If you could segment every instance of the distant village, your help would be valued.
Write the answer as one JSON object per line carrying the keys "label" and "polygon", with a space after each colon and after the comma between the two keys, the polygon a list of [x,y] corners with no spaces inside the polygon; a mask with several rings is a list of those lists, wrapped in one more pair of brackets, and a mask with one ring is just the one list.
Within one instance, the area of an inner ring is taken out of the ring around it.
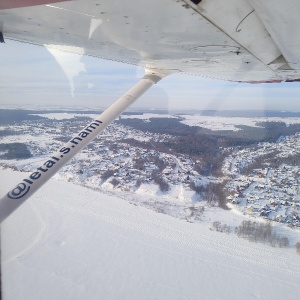
{"label": "distant village", "polygon": [[262,168],[255,168],[247,175],[243,175],[239,172],[241,170],[254,162],[270,153],[276,153],[275,158],[281,162],[285,158],[299,157],[300,141],[300,134],[296,134],[292,136],[283,137],[276,143],[261,143],[254,149],[244,149],[235,151],[224,160],[223,173],[231,178],[227,184],[227,188],[230,194],[227,198],[229,202],[235,205],[241,212],[255,216],[259,216],[263,218],[278,222],[286,223],[290,226],[300,227],[300,166],[295,162],[291,165],[284,163],[278,165],[270,164]]}
{"label": "distant village", "polygon": [[[300,134],[280,138],[276,143],[261,143],[254,147],[227,149],[228,154],[225,159],[222,167],[223,175],[219,177],[207,176],[201,176],[195,169],[196,162],[186,155],[165,153],[150,149],[151,143],[170,140],[168,135],[144,132],[119,124],[113,123],[92,143],[73,159],[59,173],[64,179],[91,187],[104,186],[109,189],[131,192],[136,192],[141,185],[154,184],[158,185],[161,192],[166,194],[175,187],[179,186],[186,191],[188,195],[194,195],[188,201],[206,201],[205,197],[196,191],[194,186],[203,186],[213,183],[224,183],[224,188],[226,192],[226,199],[229,205],[245,214],[287,224],[292,227],[300,227],[300,168],[298,164],[288,164],[285,159],[299,155],[300,143]],[[54,121],[43,126],[32,126],[30,121],[24,122],[23,126],[16,126],[16,135],[10,135],[3,137],[1,143],[22,143],[26,144],[32,156],[26,160],[12,160],[0,159],[0,165],[4,167],[12,167],[22,171],[29,171],[34,169],[50,154],[54,152],[76,132],[80,129],[80,123],[74,118],[63,123]],[[127,140],[134,140],[149,146],[141,147],[130,145]],[[256,162],[263,158],[261,166],[257,167]],[[283,161],[275,165],[271,161]]]}

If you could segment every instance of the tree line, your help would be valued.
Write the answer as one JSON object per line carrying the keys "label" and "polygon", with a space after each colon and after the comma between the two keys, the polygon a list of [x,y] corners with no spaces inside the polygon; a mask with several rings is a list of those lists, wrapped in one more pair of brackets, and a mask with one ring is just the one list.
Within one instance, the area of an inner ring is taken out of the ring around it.
{"label": "tree line", "polygon": [[[213,221],[211,229],[220,232],[229,233],[233,232],[239,237],[244,238],[252,242],[259,242],[268,244],[274,247],[278,247],[282,248],[290,246],[290,242],[288,238],[277,233],[275,229],[272,226],[270,222],[264,223],[260,223],[253,221],[248,220],[244,220],[239,226],[233,227],[226,224],[222,224],[222,223],[218,221]],[[295,244],[296,251],[300,254],[300,242]]]}
{"label": "tree line", "polygon": [[32,156],[31,152],[30,152],[25,144],[21,143],[11,143],[9,144],[0,144],[0,152],[4,152],[1,156],[0,154],[0,159],[5,159],[9,160],[16,159],[24,159],[31,158]]}
{"label": "tree line", "polygon": [[224,182],[218,183],[213,183],[211,182],[206,185],[196,185],[195,182],[191,182],[190,185],[191,190],[195,191],[202,199],[206,201],[208,206],[216,205],[217,204],[220,208],[228,210],[227,203],[227,198],[226,200],[227,192],[225,187],[226,183],[224,180]]}

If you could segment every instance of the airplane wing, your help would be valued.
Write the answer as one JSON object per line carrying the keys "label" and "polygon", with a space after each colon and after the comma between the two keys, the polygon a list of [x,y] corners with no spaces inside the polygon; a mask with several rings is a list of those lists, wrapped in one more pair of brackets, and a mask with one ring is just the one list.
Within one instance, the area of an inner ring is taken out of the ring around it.
{"label": "airplane wing", "polygon": [[300,76],[300,20],[298,16],[300,5],[299,0],[189,0],[124,0],[120,1],[102,0],[53,1],[47,0],[18,0],[10,1],[0,0],[0,28],[3,38],[52,47],[60,50],[89,55],[136,65],[149,69],[170,72],[182,72],[225,80],[245,82],[274,82],[299,80]]}

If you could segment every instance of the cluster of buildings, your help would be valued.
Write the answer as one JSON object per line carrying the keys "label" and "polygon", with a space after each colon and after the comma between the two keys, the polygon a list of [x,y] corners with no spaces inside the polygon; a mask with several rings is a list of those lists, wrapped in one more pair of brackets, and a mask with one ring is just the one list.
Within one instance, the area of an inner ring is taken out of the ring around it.
{"label": "cluster of buildings", "polygon": [[[230,179],[227,184],[227,188],[230,194],[227,199],[241,211],[246,214],[263,217],[263,218],[278,222],[286,223],[291,226],[300,227],[300,167],[297,163],[297,159],[300,149],[300,134],[281,138],[275,143],[262,143],[258,145],[256,149],[245,149],[236,151],[226,158],[223,167],[223,171]],[[255,168],[248,170],[248,175],[241,174],[243,169],[255,164],[258,159],[261,159],[262,168]]]}
{"label": "cluster of buildings", "polygon": [[[171,187],[180,186],[192,195],[192,185],[204,185],[211,182],[227,180],[226,187],[228,194],[227,200],[243,213],[283,223],[296,227],[300,227],[300,167],[296,161],[288,164],[288,157],[293,162],[293,157],[299,155],[300,143],[300,134],[281,138],[275,143],[261,143],[256,146],[247,148],[233,149],[224,160],[222,169],[223,173],[223,178],[204,177],[199,175],[195,170],[195,162],[187,156],[178,154],[165,153],[155,150],[148,145],[152,143],[170,140],[168,135],[143,132],[127,127],[117,123],[113,123],[92,143],[84,149],[66,166],[61,169],[59,177],[93,187],[101,186],[105,183],[107,187],[133,192],[137,190],[143,184],[158,183],[154,180],[154,176]],[[1,163],[2,165],[13,166],[20,170],[28,171],[39,166],[40,162],[57,150],[62,144],[70,139],[80,128],[81,121],[71,120],[64,124],[54,121],[44,126],[37,127],[26,124],[15,129],[22,130],[22,135],[4,137],[3,142],[25,142],[34,157],[27,161],[6,161]],[[135,140],[145,147],[132,144]],[[271,164],[279,161],[283,163]],[[261,165],[256,165],[259,160]]]}

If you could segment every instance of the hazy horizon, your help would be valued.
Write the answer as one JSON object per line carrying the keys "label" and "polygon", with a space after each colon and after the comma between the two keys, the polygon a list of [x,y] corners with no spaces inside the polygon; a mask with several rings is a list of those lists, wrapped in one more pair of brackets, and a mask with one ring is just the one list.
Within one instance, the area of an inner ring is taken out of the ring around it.
{"label": "hazy horizon", "polygon": [[[121,63],[88,56],[61,52],[54,50],[48,50],[44,47],[7,40],[5,44],[0,44],[1,50],[2,79],[0,84],[1,92],[1,107],[6,106],[25,108],[35,106],[47,107],[60,106],[71,108],[81,107],[103,109],[111,104],[136,83],[143,74],[142,68]],[[300,102],[298,101],[300,92],[300,82],[288,83],[258,84],[233,83],[178,73],[165,78],[142,96],[131,108],[142,109],[191,110],[271,110],[300,111]]]}

